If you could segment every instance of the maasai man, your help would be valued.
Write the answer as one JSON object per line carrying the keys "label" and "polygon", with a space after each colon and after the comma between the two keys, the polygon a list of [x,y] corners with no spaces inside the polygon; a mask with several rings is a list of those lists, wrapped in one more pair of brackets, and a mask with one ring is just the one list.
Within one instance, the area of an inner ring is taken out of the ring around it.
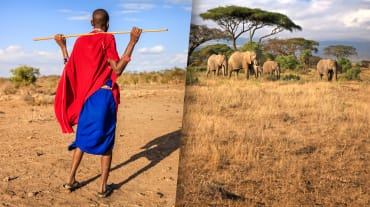
{"label": "maasai man", "polygon": [[55,40],[60,47],[64,58],[65,66],[58,85],[55,98],[55,114],[61,126],[63,133],[73,133],[72,126],[78,123],[74,142],[69,146],[68,150],[74,150],[72,158],[71,170],[67,182],[62,186],[70,191],[73,191],[81,186],[76,179],[76,173],[83,156],[84,152],[97,155],[101,155],[101,187],[97,194],[100,197],[106,197],[113,191],[112,187],[107,184],[112,157],[112,151],[114,144],[116,123],[117,107],[119,103],[119,89],[116,83],[117,77],[120,76],[129,62],[134,48],[140,37],[142,30],[136,27],[133,27],[130,34],[130,40],[121,58],[117,53],[114,35],[102,33],[108,31],[109,25],[109,14],[103,9],[98,9],[93,12],[91,23],[93,27],[92,35],[82,36],[77,39],[75,43],[70,58],[68,54],[65,37],[61,34],[54,35]]}

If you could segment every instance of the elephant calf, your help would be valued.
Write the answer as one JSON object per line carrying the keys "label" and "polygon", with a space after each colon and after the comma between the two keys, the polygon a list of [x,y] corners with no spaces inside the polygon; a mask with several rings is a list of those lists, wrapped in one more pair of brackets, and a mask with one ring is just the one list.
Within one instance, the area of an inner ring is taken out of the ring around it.
{"label": "elephant calf", "polygon": [[335,80],[337,80],[337,75],[338,65],[336,61],[337,60],[329,59],[321,59],[317,64],[317,70],[321,81],[323,76],[329,81],[331,81],[334,75]]}
{"label": "elephant calf", "polygon": [[270,60],[266,61],[263,65],[262,73],[264,74],[268,73],[269,74],[275,74],[278,80],[279,78],[280,80],[280,66],[278,62]]}
{"label": "elephant calf", "polygon": [[216,73],[218,77],[220,70],[221,70],[224,76],[226,75],[227,65],[227,59],[226,55],[219,55],[213,54],[208,58],[207,65],[207,78],[211,70],[216,76]]}

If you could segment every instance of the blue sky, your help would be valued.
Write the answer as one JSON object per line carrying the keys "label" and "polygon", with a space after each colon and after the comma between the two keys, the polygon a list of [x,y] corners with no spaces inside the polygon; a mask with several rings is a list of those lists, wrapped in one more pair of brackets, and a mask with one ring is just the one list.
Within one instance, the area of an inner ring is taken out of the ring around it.
{"label": "blue sky", "polygon": [[[92,28],[90,24],[91,12],[97,8],[105,8],[110,14],[110,31],[130,30],[132,26],[138,26],[144,29],[150,29],[167,27],[170,31],[159,33],[144,33],[136,47],[131,61],[126,70],[131,71],[146,71],[161,70],[176,67],[185,67],[187,58],[188,42],[190,20],[196,24],[204,24],[210,27],[218,27],[213,21],[203,21],[198,15],[210,9],[220,6],[235,5],[261,9],[278,12],[286,15],[303,28],[303,31],[289,32],[285,31],[274,36],[279,38],[302,37],[324,43],[330,41],[331,44],[351,44],[356,45],[359,54],[356,59],[370,59],[370,0],[233,0],[194,0],[192,5],[192,0],[91,0],[87,1],[77,0],[50,1],[44,0],[1,0],[0,5],[0,18],[3,22],[0,32],[0,77],[9,77],[11,69],[23,64],[40,68],[41,75],[60,74],[63,68],[62,57],[58,47],[54,41],[42,41],[36,42],[31,39],[35,37],[51,36],[57,33],[71,34],[89,32]],[[118,53],[122,54],[128,40],[129,35],[116,35]],[[70,38],[67,43],[70,52],[76,38]],[[256,35],[266,34],[267,30],[261,30]]]}
{"label": "blue sky", "polygon": [[[370,59],[370,0],[281,0],[195,0],[193,4],[192,15],[192,23],[200,25],[206,25],[211,28],[218,28],[217,24],[210,20],[204,21],[198,15],[205,12],[209,9],[221,6],[235,5],[253,8],[260,8],[264,10],[282,13],[286,15],[296,23],[302,27],[302,31],[297,31],[293,32],[285,31],[272,37],[282,38],[301,37],[312,40],[319,41],[321,45],[328,44],[352,44],[357,47],[358,56],[350,58],[357,59]],[[261,30],[255,35],[258,37],[264,34],[268,34],[271,29],[268,30]],[[247,34],[241,37],[247,37]]]}
{"label": "blue sky", "polygon": [[[70,34],[90,32],[93,28],[90,24],[91,14],[96,8],[104,8],[110,13],[110,26],[109,31],[115,31],[130,30],[133,25],[145,29],[168,28],[168,32],[152,33],[143,33],[139,42],[136,46],[132,59],[126,70],[131,71],[154,71],[186,66],[189,33],[191,14],[191,0],[161,0],[157,1],[151,0],[91,0],[87,1],[77,0],[49,1],[45,0],[2,0],[0,4],[0,19],[4,22],[0,30],[0,77],[11,77],[10,69],[25,65],[40,68],[41,75],[60,74],[63,68],[62,55],[54,40],[44,41],[32,41],[36,37],[52,36],[57,33]],[[118,53],[122,54],[129,40],[129,35],[116,35]],[[76,38],[68,38],[67,46],[70,53]]]}

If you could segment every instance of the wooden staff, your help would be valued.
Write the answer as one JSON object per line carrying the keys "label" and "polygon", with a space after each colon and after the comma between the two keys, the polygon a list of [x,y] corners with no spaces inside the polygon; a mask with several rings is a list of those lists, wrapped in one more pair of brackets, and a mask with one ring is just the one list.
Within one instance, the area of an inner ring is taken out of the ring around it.
{"label": "wooden staff", "polygon": [[[103,33],[108,34],[128,34],[132,31],[119,31],[117,32],[108,32],[90,33],[78,34],[62,35],[66,38],[82,36],[85,36],[99,34]],[[142,32],[165,32],[169,30],[166,28],[162,28],[160,29],[154,29],[142,30]],[[54,39],[54,36],[51,36],[47,37],[35,38],[32,40],[36,41],[45,40],[49,40]]]}

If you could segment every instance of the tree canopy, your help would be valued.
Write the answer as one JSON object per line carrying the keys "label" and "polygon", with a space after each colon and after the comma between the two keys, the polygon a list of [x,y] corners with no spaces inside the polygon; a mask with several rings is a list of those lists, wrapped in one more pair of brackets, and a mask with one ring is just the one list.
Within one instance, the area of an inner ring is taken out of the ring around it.
{"label": "tree canopy", "polygon": [[269,39],[263,46],[264,50],[268,53],[272,55],[274,57],[281,56],[279,57],[286,56],[292,56],[296,58],[302,65],[305,71],[306,69],[310,67],[310,59],[312,56],[312,52],[318,52],[318,48],[319,44],[317,41],[312,40],[308,40],[301,37],[295,37],[297,38],[281,39]]}
{"label": "tree canopy", "polygon": [[292,31],[296,29],[301,30],[301,26],[297,25],[292,21],[285,15],[279,13],[266,11],[257,8],[255,9],[245,7],[233,6],[227,6],[225,7],[219,7],[211,9],[204,13],[199,15],[205,20],[212,20],[216,22],[225,32],[229,34],[229,37],[232,41],[234,50],[237,50],[236,43],[236,39],[240,37],[244,33],[249,31],[249,41],[252,42],[254,36],[256,31],[263,28],[268,26],[273,27],[272,31],[268,34],[260,37],[258,42],[261,43],[262,39],[269,37],[285,30]]}
{"label": "tree canopy", "polygon": [[338,59],[341,57],[348,57],[353,55],[357,55],[356,47],[355,49],[353,46],[341,45],[330,45],[332,46],[325,47],[324,50],[324,54],[327,55],[334,56]]}
{"label": "tree canopy", "polygon": [[275,56],[282,56],[291,55],[298,56],[298,54],[302,54],[303,52],[308,53],[314,52],[318,52],[318,48],[319,44],[318,42],[313,40],[309,40],[299,37],[295,38],[283,39],[269,39],[263,46],[264,49]]}
{"label": "tree canopy", "polygon": [[228,37],[228,35],[224,32],[218,29],[211,29],[204,25],[199,25],[191,24],[189,42],[189,47],[188,56],[190,56],[197,47],[203,43],[214,39],[223,39]]}
{"label": "tree canopy", "polygon": [[200,50],[193,52],[192,56],[189,56],[189,65],[194,66],[200,66],[206,64],[207,64],[208,57],[213,54],[224,54],[228,56],[230,56],[231,55],[233,51],[228,45],[224,44],[215,44],[213,45],[209,45],[205,47]]}
{"label": "tree canopy", "polygon": [[292,32],[295,30],[303,30],[300,26],[295,24],[290,18],[285,15],[276,12],[272,12],[264,11],[259,9],[255,9],[255,11],[252,17],[251,21],[253,22],[253,26],[250,37],[250,41],[252,41],[253,36],[256,30],[269,26],[273,28],[272,29],[270,33],[262,36],[259,39],[259,44],[261,44],[262,40],[268,37],[272,36],[285,30]]}
{"label": "tree canopy", "polygon": [[250,30],[251,28],[250,24],[248,20],[251,15],[252,15],[253,11],[252,9],[246,7],[232,6],[225,7],[219,7],[211,9],[204,13],[199,15],[205,20],[212,20],[214,21],[229,34],[229,37],[232,41],[234,50],[236,50],[236,39],[246,32]]}

